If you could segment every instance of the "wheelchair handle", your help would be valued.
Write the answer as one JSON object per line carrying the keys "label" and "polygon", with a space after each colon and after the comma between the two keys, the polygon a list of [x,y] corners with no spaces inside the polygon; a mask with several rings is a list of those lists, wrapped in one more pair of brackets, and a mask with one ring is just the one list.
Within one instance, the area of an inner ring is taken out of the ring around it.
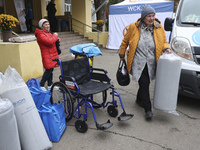
{"label": "wheelchair handle", "polygon": [[59,59],[57,58],[52,60],[55,61],[56,61],[59,66],[60,64]]}

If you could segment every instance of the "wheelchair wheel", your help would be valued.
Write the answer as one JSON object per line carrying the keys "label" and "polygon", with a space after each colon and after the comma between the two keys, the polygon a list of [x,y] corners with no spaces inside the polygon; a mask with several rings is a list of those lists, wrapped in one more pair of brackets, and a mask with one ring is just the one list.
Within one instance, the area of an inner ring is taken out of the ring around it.
{"label": "wheelchair wheel", "polygon": [[66,86],[61,82],[56,82],[52,85],[51,89],[51,93],[52,93],[51,97],[51,101],[52,105],[54,103],[61,103],[63,104],[63,108],[65,113],[66,121],[72,120],[71,119],[73,115],[74,107],[73,102],[73,98],[70,92]]}
{"label": "wheelchair wheel", "polygon": [[[93,101],[97,102],[98,104],[92,103],[94,109],[95,108],[99,108],[103,106],[103,101],[102,103],[103,99],[103,95],[105,99],[104,104],[106,102],[107,98],[107,90],[100,93],[96,94],[93,95]],[[101,105],[98,105],[99,103]]]}
{"label": "wheelchair wheel", "polygon": [[83,133],[84,133],[88,130],[88,126],[86,122],[82,120],[77,120],[75,123],[75,128],[76,128],[78,132]]}
{"label": "wheelchair wheel", "polygon": [[111,105],[109,106],[108,106],[107,110],[108,114],[112,117],[116,117],[118,114],[118,108],[117,110],[116,106]]}

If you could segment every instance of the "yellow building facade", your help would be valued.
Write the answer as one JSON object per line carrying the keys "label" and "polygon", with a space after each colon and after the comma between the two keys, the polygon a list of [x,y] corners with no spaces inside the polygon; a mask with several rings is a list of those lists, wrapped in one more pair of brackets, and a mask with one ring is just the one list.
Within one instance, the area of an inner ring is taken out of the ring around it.
{"label": "yellow building facade", "polygon": [[[30,78],[36,78],[42,76],[43,72],[42,60],[41,59],[40,49],[36,41],[32,42],[20,43],[10,43],[0,42],[0,53],[1,51],[0,60],[0,71],[4,72],[8,66],[15,68],[26,82]],[[88,36],[95,42],[97,42],[105,47],[107,43],[108,36],[108,32],[102,32],[98,34],[98,32],[92,32],[92,29],[88,27],[88,26],[92,26],[92,19],[91,0],[71,0],[71,17],[87,25],[83,27],[83,25],[81,30],[76,30],[76,26],[81,25],[72,19],[72,28],[75,32],[79,32],[79,34],[83,34],[87,37]],[[47,17],[47,13],[46,8],[47,3],[46,0],[32,0],[34,16],[33,24],[38,25],[38,21],[43,18]],[[5,6],[6,14],[10,14],[17,18],[16,9],[15,10],[14,0],[6,0],[4,4]],[[64,0],[55,0],[56,8],[57,10],[56,14],[57,18],[67,18],[64,14]],[[21,32],[20,25],[13,29],[16,32]],[[90,37],[95,37],[94,39]],[[98,41],[97,38],[95,38],[98,37]]]}
{"label": "yellow building facade", "polygon": [[42,76],[43,72],[43,68],[41,56],[40,51],[40,49],[36,41],[32,41],[34,42],[19,43],[1,42],[0,43],[0,54],[1,52],[0,59],[0,71],[4,73],[8,66],[9,66],[16,69],[19,74],[21,75],[25,82],[29,80],[28,79],[32,78],[36,78]]}

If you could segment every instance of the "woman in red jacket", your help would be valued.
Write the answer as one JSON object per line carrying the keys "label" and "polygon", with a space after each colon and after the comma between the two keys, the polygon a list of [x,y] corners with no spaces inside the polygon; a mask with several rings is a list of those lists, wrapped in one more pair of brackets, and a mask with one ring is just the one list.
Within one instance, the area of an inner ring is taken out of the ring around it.
{"label": "woman in red jacket", "polygon": [[53,61],[54,59],[59,58],[56,46],[56,44],[55,44],[57,40],[60,42],[60,40],[57,33],[53,33],[53,35],[50,31],[50,25],[48,20],[46,19],[41,19],[39,22],[39,27],[42,29],[37,29],[36,27],[35,34],[37,41],[41,50],[41,54],[42,58],[43,66],[45,69],[45,71],[42,77],[40,84],[41,88],[44,89],[44,85],[47,80],[48,89],[50,89],[53,83],[53,72],[54,68],[59,66],[56,61]]}

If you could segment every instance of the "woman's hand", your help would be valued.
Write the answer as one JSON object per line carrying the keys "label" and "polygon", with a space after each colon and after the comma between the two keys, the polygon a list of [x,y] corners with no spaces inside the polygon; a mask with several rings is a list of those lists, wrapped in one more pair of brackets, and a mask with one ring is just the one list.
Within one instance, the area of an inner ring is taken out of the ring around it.
{"label": "woman's hand", "polygon": [[58,40],[59,44],[61,41],[61,39],[59,37]]}
{"label": "woman's hand", "polygon": [[120,60],[123,60],[121,61],[125,60],[125,55],[123,54],[119,54]]}
{"label": "woman's hand", "polygon": [[126,59],[123,57],[119,59],[122,61]]}
{"label": "woman's hand", "polygon": [[58,36],[58,33],[56,32],[52,34]]}
{"label": "woman's hand", "polygon": [[170,48],[166,48],[168,49],[165,49],[164,54],[166,52],[168,54],[172,54],[172,50]]}

